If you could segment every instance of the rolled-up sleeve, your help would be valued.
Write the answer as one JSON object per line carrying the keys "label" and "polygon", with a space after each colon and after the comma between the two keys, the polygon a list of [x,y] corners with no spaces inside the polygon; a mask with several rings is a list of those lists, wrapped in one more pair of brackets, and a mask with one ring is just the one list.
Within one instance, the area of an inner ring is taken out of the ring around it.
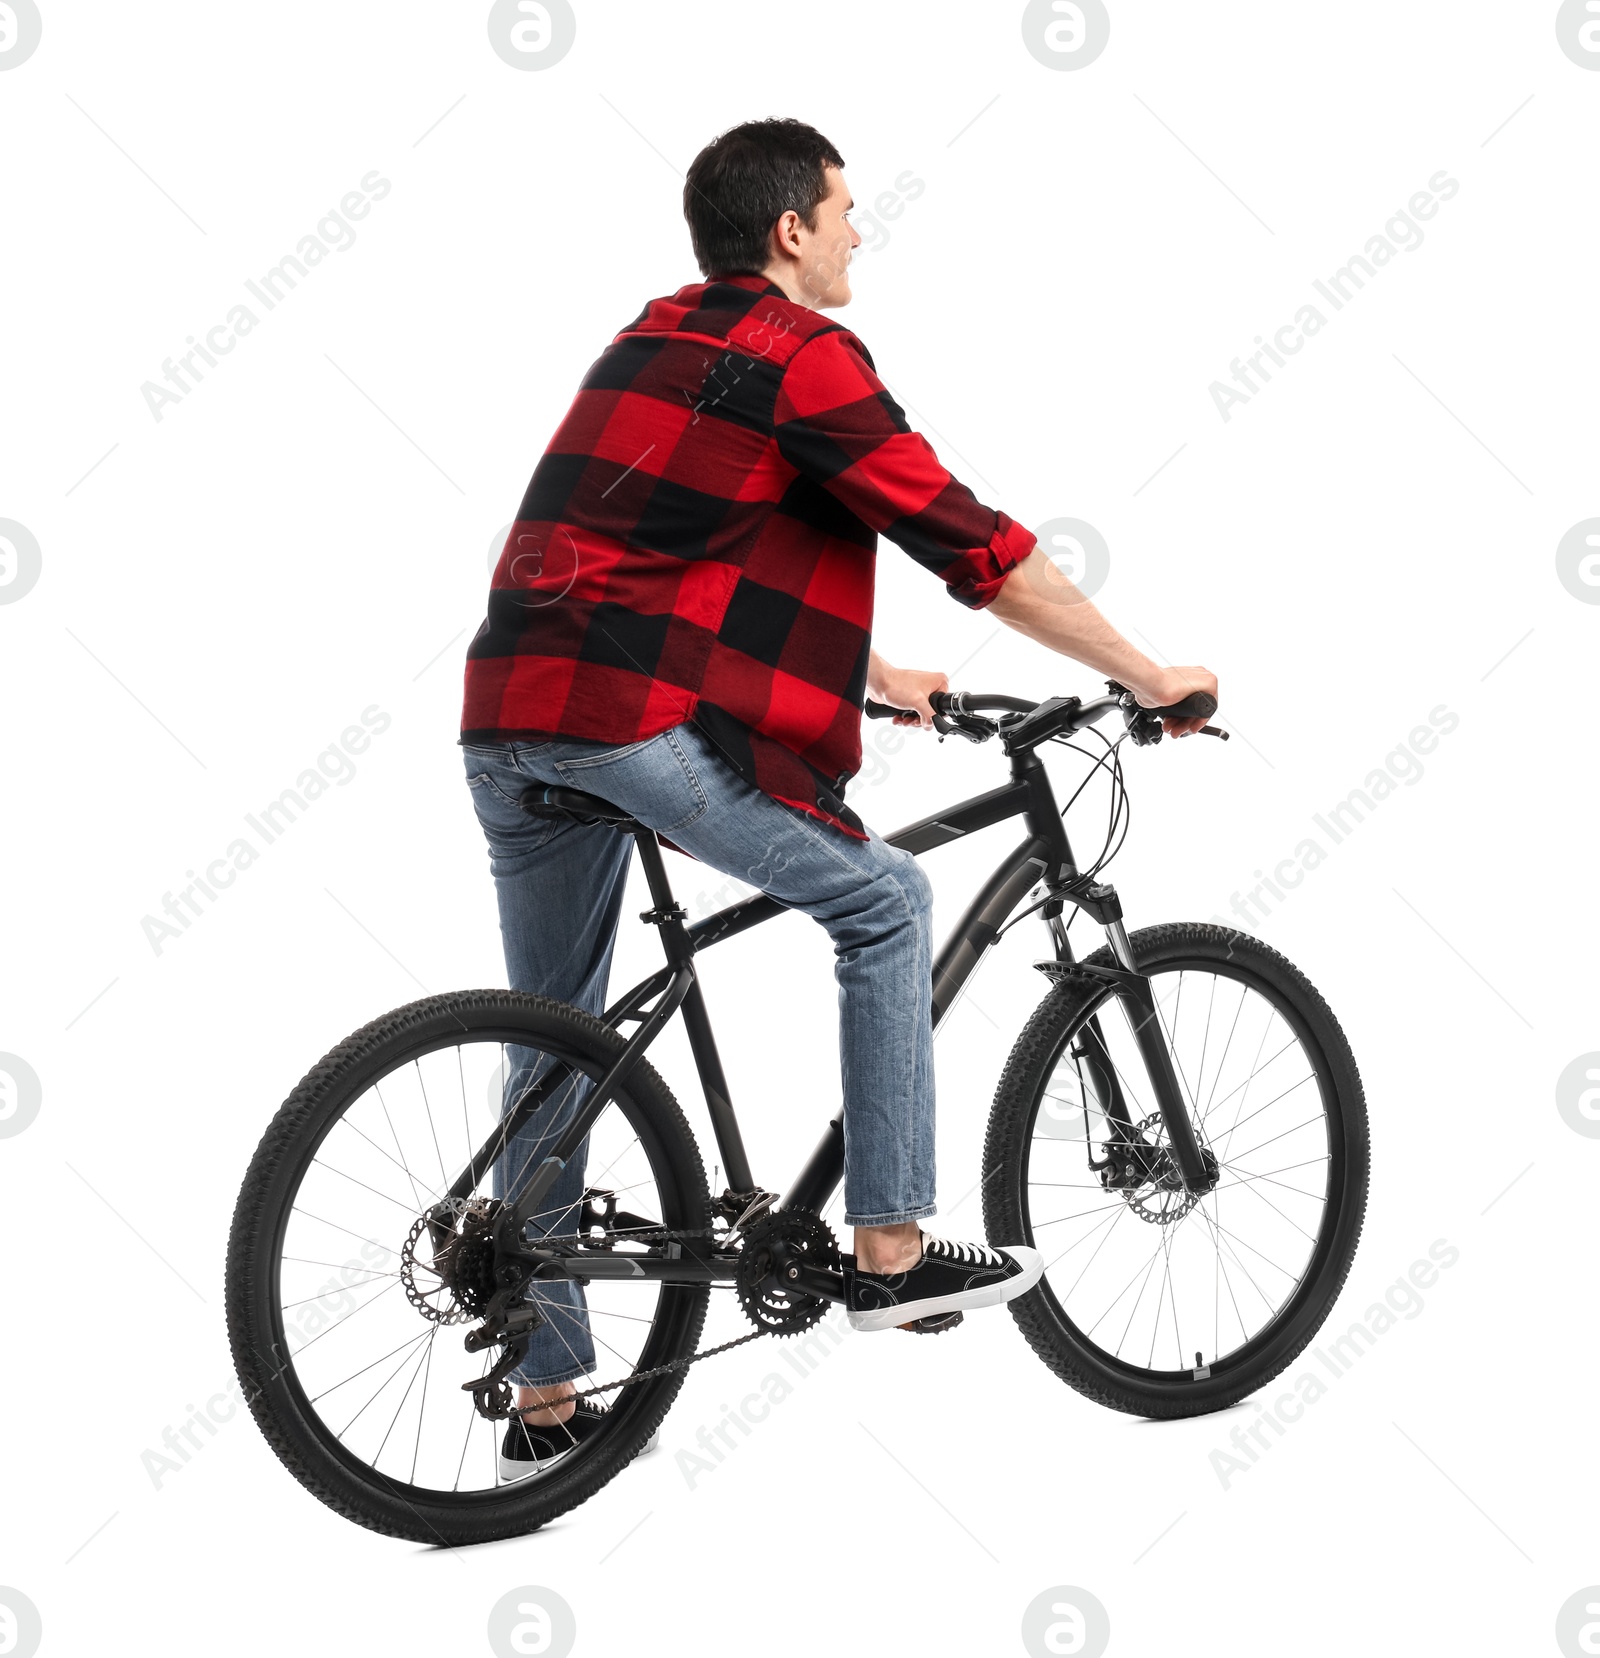
{"label": "rolled-up sleeve", "polygon": [[986,506],[946,470],[927,441],[910,427],[902,410],[876,375],[864,345],[845,330],[819,333],[799,349],[787,365],[777,395],[775,426],[779,452],[795,469],[828,490],[871,529],[887,537],[945,583],[953,598],[972,608],[982,608],[996,596],[1009,573],[1036,545],[1033,534],[1002,512]]}

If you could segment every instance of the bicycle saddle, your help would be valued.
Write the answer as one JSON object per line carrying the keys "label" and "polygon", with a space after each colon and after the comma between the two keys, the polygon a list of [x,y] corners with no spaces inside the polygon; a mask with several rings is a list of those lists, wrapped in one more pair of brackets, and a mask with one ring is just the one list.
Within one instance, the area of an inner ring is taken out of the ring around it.
{"label": "bicycle saddle", "polygon": [[546,785],[533,785],[520,796],[520,805],[525,812],[536,817],[566,817],[581,823],[607,823],[622,826],[631,826],[636,822],[627,812],[598,796],[570,788]]}

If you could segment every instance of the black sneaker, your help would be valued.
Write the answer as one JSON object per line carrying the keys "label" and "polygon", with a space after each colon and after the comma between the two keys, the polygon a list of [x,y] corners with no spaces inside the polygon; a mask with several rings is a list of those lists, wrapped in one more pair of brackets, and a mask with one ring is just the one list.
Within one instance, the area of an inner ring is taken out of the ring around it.
{"label": "black sneaker", "polygon": [[[513,1420],[508,1425],[499,1455],[499,1472],[502,1480],[515,1481],[546,1470],[593,1434],[606,1419],[607,1409],[592,1398],[578,1399],[572,1416],[564,1423],[540,1425]],[[644,1455],[658,1448],[659,1430],[651,1435],[639,1454]]]}
{"label": "black sneaker", "polygon": [[997,1250],[986,1245],[943,1240],[923,1233],[921,1261],[905,1272],[884,1276],[855,1270],[853,1257],[845,1256],[848,1320],[852,1328],[866,1332],[887,1329],[958,1310],[968,1310],[1002,1304],[1029,1291],[1041,1278],[1045,1263],[1039,1250],[1019,1245]]}

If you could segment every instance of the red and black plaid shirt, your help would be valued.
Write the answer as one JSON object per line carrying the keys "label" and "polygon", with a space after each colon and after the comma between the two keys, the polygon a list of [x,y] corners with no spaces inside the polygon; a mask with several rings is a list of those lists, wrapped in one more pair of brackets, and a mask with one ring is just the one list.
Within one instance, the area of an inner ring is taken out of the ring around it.
{"label": "red and black plaid shirt", "polygon": [[972,608],[988,604],[1035,538],[951,477],[882,384],[861,341],[758,276],[738,276],[686,287],[649,305],[595,362],[534,473],[493,578],[487,617],[467,652],[462,742],[585,739],[624,745],[691,719],[756,788],[861,838],[863,829],[842,794],[861,762],[860,721],[870,647],[877,533],[886,534]]}

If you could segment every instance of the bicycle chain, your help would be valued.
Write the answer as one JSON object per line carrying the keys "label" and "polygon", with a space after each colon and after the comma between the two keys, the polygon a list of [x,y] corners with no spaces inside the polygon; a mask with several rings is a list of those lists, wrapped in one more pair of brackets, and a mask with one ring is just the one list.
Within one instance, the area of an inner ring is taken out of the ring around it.
{"label": "bicycle chain", "polygon": [[[775,1328],[757,1328],[749,1333],[680,1359],[636,1373],[621,1380],[580,1389],[547,1403],[552,1405],[586,1398],[620,1389],[635,1383],[684,1370],[704,1359],[716,1356],[772,1334],[784,1333]],[[638,1229],[617,1235],[634,1242],[668,1242],[694,1238],[714,1238],[718,1236],[714,1229],[675,1230],[664,1228]],[[541,1243],[591,1242],[581,1234],[564,1235],[547,1235],[541,1239]],[[507,1419],[520,1416],[519,1407],[513,1406],[505,1412]],[[528,1410],[547,1407],[528,1406],[521,1409]],[[730,1234],[722,1234],[722,1240],[725,1244]]]}
{"label": "bicycle chain", "polygon": [[[622,1380],[576,1390],[550,1403],[557,1404],[618,1390],[631,1384],[686,1369],[701,1360],[720,1354],[762,1338],[769,1331],[757,1329],[739,1337],[680,1359],[636,1373]],[[715,1229],[676,1230],[663,1227],[617,1234],[632,1242],[670,1242],[693,1238],[716,1238]],[[540,1244],[593,1241],[578,1234],[541,1237]],[[518,1415],[517,1408],[513,1406],[507,1417]],[[521,1407],[527,1409],[544,1407]]]}

